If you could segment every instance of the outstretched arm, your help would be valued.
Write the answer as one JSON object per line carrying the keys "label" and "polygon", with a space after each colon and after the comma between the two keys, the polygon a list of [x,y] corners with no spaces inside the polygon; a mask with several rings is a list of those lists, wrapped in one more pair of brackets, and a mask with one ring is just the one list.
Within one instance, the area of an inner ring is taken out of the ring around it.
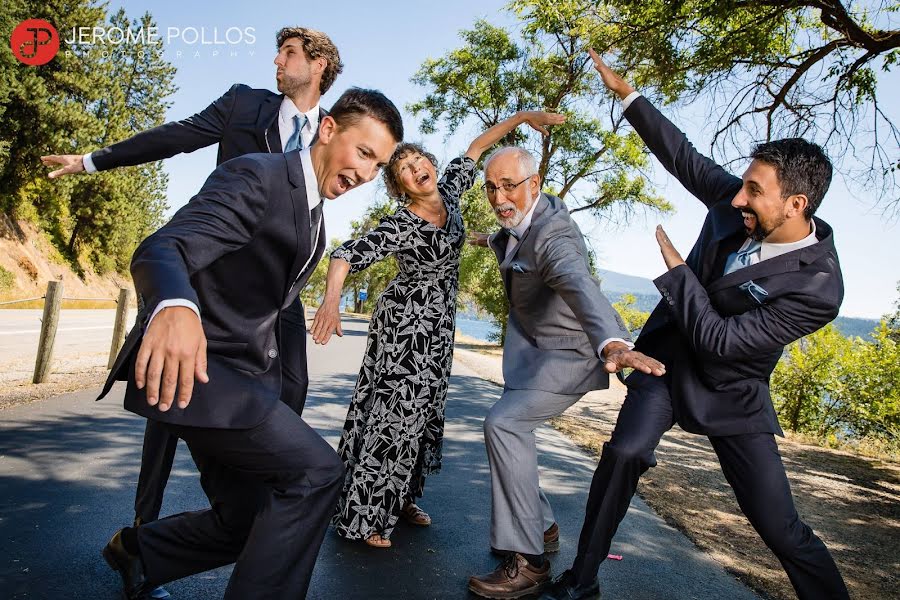
{"label": "outstretched arm", "polygon": [[[646,99],[636,94],[629,102],[623,114],[664,168],[675,176],[684,187],[708,207],[723,201],[730,202],[743,184],[741,179],[729,173],[711,159],[698,152],[685,135]],[[607,65],[592,48],[589,54],[605,86],[623,100],[635,93],[635,89]]]}
{"label": "outstretched arm", "polygon": [[315,343],[320,344],[327,344],[332,334],[342,337],[343,333],[340,322],[340,313],[339,308],[344,282],[351,269],[350,263],[341,258],[333,257],[330,261],[326,278],[326,288],[323,300],[314,317],[310,332]]}
{"label": "outstretched arm", "polygon": [[235,102],[236,96],[241,86],[235,85],[202,111],[182,120],[169,122],[154,128],[144,131],[110,146],[85,155],[48,155],[40,157],[45,167],[60,166],[47,175],[52,179],[67,175],[86,172],[85,156],[89,156],[95,170],[101,171],[124,166],[131,166],[168,158],[179,153],[190,152],[219,142]]}
{"label": "outstretched arm", "polygon": [[476,138],[470,145],[465,156],[477,162],[483,153],[520,125],[526,123],[534,129],[544,135],[550,135],[545,126],[562,124],[567,118],[563,115],[539,111],[520,111],[488,129]]}

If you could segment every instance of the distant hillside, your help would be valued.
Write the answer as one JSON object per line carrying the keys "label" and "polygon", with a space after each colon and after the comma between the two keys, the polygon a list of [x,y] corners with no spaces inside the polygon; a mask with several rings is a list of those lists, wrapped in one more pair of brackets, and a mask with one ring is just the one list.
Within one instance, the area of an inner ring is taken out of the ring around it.
{"label": "distant hillside", "polygon": [[[597,269],[598,275],[601,280],[601,286],[611,303],[619,302],[624,294],[633,294],[636,299],[636,308],[642,311],[649,312],[654,308],[660,299],[660,295],[652,281],[646,278],[619,273],[601,269]],[[838,316],[833,323],[844,337],[858,337],[867,338],[878,324],[880,320]]]}
{"label": "distant hillside", "polygon": [[617,292],[622,293],[641,294],[653,296],[659,298],[659,294],[656,287],[651,280],[641,277],[629,275],[597,268],[597,275],[601,280],[602,288],[609,293]]}
{"label": "distant hillside", "polygon": [[880,322],[879,320],[847,317],[838,316],[833,323],[838,330],[846,337],[860,337],[864,339],[869,339],[870,335]]}

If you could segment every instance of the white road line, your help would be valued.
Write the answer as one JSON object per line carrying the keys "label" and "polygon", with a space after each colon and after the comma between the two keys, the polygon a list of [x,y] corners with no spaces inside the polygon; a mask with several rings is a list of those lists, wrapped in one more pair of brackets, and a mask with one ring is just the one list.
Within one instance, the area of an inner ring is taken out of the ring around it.
{"label": "white road line", "polygon": [[[57,333],[63,332],[92,330],[113,329],[114,325],[109,325],[107,326],[99,326],[77,327],[57,329]],[[35,329],[33,330],[23,330],[4,332],[0,332],[0,335],[18,335],[25,334],[40,333],[41,329]]]}

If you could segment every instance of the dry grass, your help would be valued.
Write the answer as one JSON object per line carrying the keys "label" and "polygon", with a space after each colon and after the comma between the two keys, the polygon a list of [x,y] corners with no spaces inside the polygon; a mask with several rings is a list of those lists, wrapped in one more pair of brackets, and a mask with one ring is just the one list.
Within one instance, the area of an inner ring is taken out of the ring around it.
{"label": "dry grass", "polygon": [[[852,598],[878,600],[895,596],[900,577],[900,464],[780,438],[779,445],[800,516],[828,545],[846,581]],[[639,495],[669,523],[683,532],[699,547],[710,554],[728,570],[755,590],[773,598],[794,599],[795,594],[779,562],[762,542],[740,511],[732,492],[720,470],[715,454],[707,439],[675,428],[665,435],[657,451],[658,466],[647,471],[638,488]],[[623,386],[616,381],[612,390],[590,394],[552,423],[584,448],[599,456],[603,443],[608,440],[624,395]]]}

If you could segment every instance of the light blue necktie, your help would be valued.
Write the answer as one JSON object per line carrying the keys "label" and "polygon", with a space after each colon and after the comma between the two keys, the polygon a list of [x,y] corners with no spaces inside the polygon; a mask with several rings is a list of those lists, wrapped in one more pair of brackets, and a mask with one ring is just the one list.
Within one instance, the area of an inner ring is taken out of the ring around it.
{"label": "light blue necktie", "polygon": [[302,143],[300,133],[303,127],[306,125],[307,119],[306,115],[296,115],[292,118],[294,125],[294,129],[291,135],[288,139],[285,146],[284,151],[285,152],[302,149]]}
{"label": "light blue necktie", "polygon": [[724,276],[750,265],[752,256],[756,253],[760,251],[761,245],[760,241],[752,240],[746,248],[737,252],[730,256],[726,264]]}

